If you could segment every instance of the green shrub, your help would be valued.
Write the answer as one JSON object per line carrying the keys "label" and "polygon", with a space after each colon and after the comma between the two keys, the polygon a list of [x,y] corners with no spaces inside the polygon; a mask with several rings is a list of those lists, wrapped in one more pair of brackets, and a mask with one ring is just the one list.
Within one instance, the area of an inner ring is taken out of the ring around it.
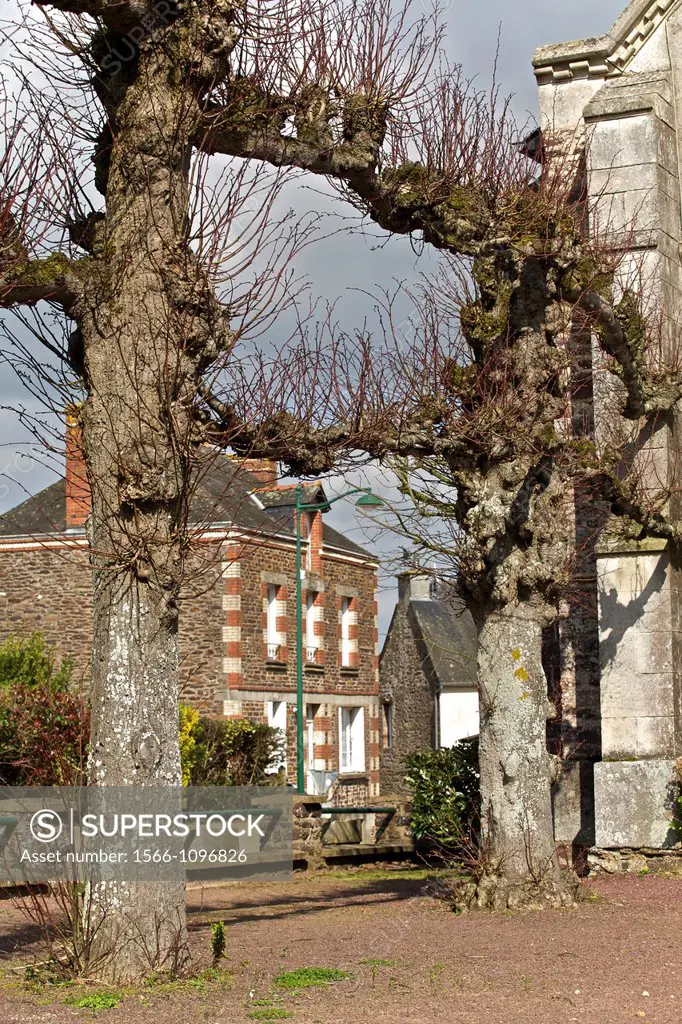
{"label": "green shrub", "polygon": [[466,739],[452,748],[415,752],[406,759],[407,772],[405,780],[412,794],[412,811],[411,826],[415,841],[454,851],[468,841],[472,830],[477,831],[480,818],[480,795],[478,757],[478,739]]}
{"label": "green shrub", "polygon": [[57,664],[54,649],[47,644],[41,633],[33,633],[29,637],[9,636],[0,646],[0,689],[22,685],[28,688],[45,688],[53,692],[62,692],[68,689],[71,681],[72,663],[68,658],[62,659],[61,663]]}
{"label": "green shrub", "polygon": [[68,689],[73,666],[67,658],[57,665],[54,653],[39,633],[26,638],[10,637],[0,645],[0,783],[7,785],[71,785],[81,783],[87,754],[89,719],[87,705],[81,697]]}
{"label": "green shrub", "polygon": [[69,996],[64,1000],[65,1004],[73,1007],[97,1011],[116,1008],[121,1004],[123,997],[120,993],[103,991],[79,996],[75,995]]}
{"label": "green shrub", "polygon": [[191,772],[196,744],[196,730],[200,717],[197,710],[187,705],[181,704],[179,711],[179,736],[182,772],[182,786],[188,786],[191,782]]}
{"label": "green shrub", "polygon": [[226,935],[224,922],[221,921],[211,922],[211,940],[212,964],[215,969],[218,965],[220,960],[224,958],[226,949]]}
{"label": "green shrub", "polygon": [[[83,782],[89,737],[89,712],[84,698],[69,689],[73,664],[67,659],[58,662],[52,649],[39,633],[26,638],[12,636],[0,645],[0,785],[73,785]],[[200,717],[197,710],[182,704],[178,712],[183,785],[247,786],[269,783],[279,779],[266,772],[275,765],[281,745],[279,730],[244,720],[215,720]]]}
{"label": "green shrub", "polygon": [[273,781],[276,776],[267,775],[268,769],[274,766],[281,742],[278,730],[263,724],[257,724],[241,719],[234,720],[199,718],[191,731],[191,746],[186,743],[186,759],[183,765],[183,779],[187,768],[190,785],[237,786],[262,785]]}

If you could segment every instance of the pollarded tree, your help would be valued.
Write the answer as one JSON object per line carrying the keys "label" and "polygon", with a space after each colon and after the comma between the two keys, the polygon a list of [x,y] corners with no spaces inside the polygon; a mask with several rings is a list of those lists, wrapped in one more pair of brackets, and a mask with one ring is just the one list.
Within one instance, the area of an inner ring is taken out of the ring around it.
{"label": "pollarded tree", "polygon": [[[576,584],[576,508],[602,503],[591,523],[579,522],[577,531],[595,536],[611,513],[627,524],[631,534],[678,538],[678,526],[668,518],[669,482],[654,475],[648,439],[668,426],[681,393],[682,376],[672,340],[675,324],[644,316],[637,264],[624,260],[627,238],[614,240],[607,223],[597,227],[587,195],[585,166],[579,155],[548,144],[540,179],[518,147],[519,134],[503,106],[472,90],[455,72],[436,73],[416,100],[392,108],[368,92],[339,99],[332,87],[323,93],[304,138],[285,135],[286,101],[273,91],[251,95],[264,114],[258,133],[245,138],[228,107],[214,108],[213,146],[279,164],[289,162],[334,179],[347,200],[388,233],[413,235],[443,253],[442,272],[416,295],[413,322],[397,324],[391,300],[379,302],[387,344],[375,345],[363,338],[319,342],[253,373],[240,409],[213,401],[227,426],[242,419],[262,391],[282,395],[282,414],[265,424],[271,438],[257,442],[262,454],[282,454],[298,471],[323,472],[342,448],[359,450],[396,468],[417,513],[402,524],[421,549],[450,564],[479,629],[478,675],[481,712],[482,863],[473,899],[478,905],[563,904],[574,900],[573,877],[560,871],[554,841],[550,787],[556,768],[546,744],[547,720],[552,714],[542,656],[543,631],[558,621]],[[602,352],[598,380],[607,420],[598,439],[589,418],[593,336]],[[334,133],[340,117],[350,126],[339,140]]]}
{"label": "pollarded tree", "polygon": [[[79,417],[92,504],[89,527],[94,576],[94,639],[90,781],[94,785],[179,785],[177,602],[187,546],[186,512],[195,448],[211,438],[207,383],[231,357],[245,321],[266,314],[283,272],[263,288],[262,243],[270,242],[276,256],[291,255],[301,240],[296,231],[282,246],[270,236],[272,196],[244,167],[220,178],[207,164],[212,153],[259,157],[253,146],[276,118],[282,164],[299,165],[298,149],[318,155],[316,170],[326,170],[326,150],[335,171],[346,173],[375,161],[377,126],[389,105],[402,103],[430,65],[438,32],[431,21],[375,0],[39,0],[33,5],[18,3],[18,16],[5,27],[4,46],[15,54],[14,71],[21,94],[6,103],[6,147],[0,162],[0,306],[16,310],[48,303],[70,330],[67,346],[54,345],[54,332],[37,333],[83,388]],[[98,942],[117,953],[98,973],[127,982],[181,960],[185,942],[183,886],[128,884],[103,897]],[[260,290],[239,289],[246,242],[238,226],[240,186],[260,225],[246,234],[259,259]],[[261,102],[278,91],[274,114]],[[285,138],[295,139],[296,154],[289,158]],[[318,133],[320,116],[325,122],[325,142]],[[230,446],[229,429],[220,443]]]}

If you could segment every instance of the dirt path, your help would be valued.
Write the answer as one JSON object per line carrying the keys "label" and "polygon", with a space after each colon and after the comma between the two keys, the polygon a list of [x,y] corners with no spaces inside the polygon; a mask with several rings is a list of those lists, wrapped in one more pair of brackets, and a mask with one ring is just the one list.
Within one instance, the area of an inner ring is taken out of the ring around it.
{"label": "dirt path", "polygon": [[[113,1024],[221,1024],[290,1019],[295,1024],[424,1024],[433,1020],[457,1024],[624,1024],[643,1020],[649,1024],[682,1024],[682,880],[626,876],[589,883],[593,896],[574,910],[518,915],[453,915],[441,904],[423,895],[424,882],[400,871],[387,878],[370,872],[355,872],[343,877],[298,878],[293,884],[236,886],[190,893],[191,935],[199,969],[209,963],[209,922],[220,918],[227,926],[229,958],[220,977],[126,993],[119,1007],[99,1011],[97,1017]],[[9,901],[0,902],[0,957],[5,957],[5,980],[0,989],[0,1024],[60,1024],[93,1021],[94,1012],[63,1003],[92,993],[83,987],[25,993],[6,968],[17,963],[16,944],[30,938],[23,920]],[[312,967],[335,968],[349,976],[319,988],[284,989],[274,982],[281,973]]]}

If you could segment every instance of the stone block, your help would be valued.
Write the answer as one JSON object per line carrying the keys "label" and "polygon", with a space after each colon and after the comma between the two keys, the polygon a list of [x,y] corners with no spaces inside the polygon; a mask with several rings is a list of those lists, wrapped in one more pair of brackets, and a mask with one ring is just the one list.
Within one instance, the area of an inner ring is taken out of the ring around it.
{"label": "stone block", "polygon": [[632,717],[621,717],[603,718],[602,723],[602,748],[603,756],[614,758],[623,758],[637,756],[637,732],[636,719]]}
{"label": "stone block", "polygon": [[[675,738],[674,719],[672,713],[667,716],[661,716],[639,717],[636,722],[637,738],[637,755],[646,758],[663,758],[672,756],[675,752]],[[670,697],[672,703],[672,687]]]}
{"label": "stone block", "polygon": [[662,594],[665,589],[669,589],[669,558],[666,552],[643,552],[636,551],[599,556],[600,591],[608,592],[614,589],[618,594],[631,595],[631,599],[644,595],[648,600],[654,601],[657,594]]}
{"label": "stone block", "polygon": [[601,82],[593,80],[576,80],[567,87],[564,83],[558,84],[553,82],[541,83],[538,92],[541,126],[552,136],[560,132],[575,131],[577,126],[582,124],[583,110],[602,86]]}
{"label": "stone block", "polygon": [[582,846],[591,846],[594,842],[594,807],[593,784],[593,764],[587,761],[564,762],[560,777],[552,788],[552,800],[554,820],[554,831],[556,842],[576,843]]}
{"label": "stone block", "polygon": [[668,599],[660,602],[659,601],[657,606],[650,608],[649,603],[645,606],[645,610],[638,620],[638,624],[642,631],[649,633],[655,632],[670,633],[673,628],[673,607],[676,602],[668,594]]}
{"label": "stone block", "polygon": [[595,813],[595,845],[607,849],[670,848],[678,844],[678,834],[671,826],[675,812],[675,798],[680,788],[674,777],[674,762],[670,760],[599,762],[594,767]]}
{"label": "stone block", "polygon": [[660,161],[666,168],[674,165],[660,152],[661,140],[660,123],[652,114],[648,113],[602,121],[590,126],[590,156],[592,167],[600,170]]}
{"label": "stone block", "polygon": [[584,115],[586,121],[591,122],[614,118],[652,113],[667,125],[674,128],[675,118],[671,85],[666,77],[637,76],[634,80],[628,77],[607,82],[585,108]]}
{"label": "stone block", "polygon": [[679,241],[680,234],[679,213],[679,200],[655,189],[639,189],[628,191],[611,191],[598,195],[592,205],[595,227],[601,236],[611,232],[629,233],[636,227],[638,232],[665,231],[674,241]]}
{"label": "stone block", "polygon": [[632,669],[622,672],[607,669],[602,673],[601,692],[601,709],[603,718],[619,718],[662,717],[674,715],[673,685],[672,674],[636,674]]}
{"label": "stone block", "polygon": [[642,854],[628,852],[626,855],[610,850],[593,849],[588,852],[587,861],[590,875],[628,873],[640,873],[649,871],[649,863],[646,857]]}
{"label": "stone block", "polygon": [[643,190],[655,193],[660,192],[675,199],[679,196],[679,186],[677,177],[657,164],[646,163],[641,165],[591,170],[589,174],[589,191],[591,196],[595,197],[608,194]]}

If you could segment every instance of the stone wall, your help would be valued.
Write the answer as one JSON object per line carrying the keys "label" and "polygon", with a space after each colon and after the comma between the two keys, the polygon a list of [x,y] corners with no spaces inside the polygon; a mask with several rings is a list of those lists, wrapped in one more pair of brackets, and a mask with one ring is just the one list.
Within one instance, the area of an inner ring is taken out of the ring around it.
{"label": "stone wall", "polygon": [[370,799],[370,793],[367,778],[361,774],[341,775],[336,779],[327,795],[328,802],[338,807],[366,807]]}
{"label": "stone wall", "polygon": [[390,813],[369,813],[356,821],[350,816],[325,816],[325,800],[308,797],[297,797],[294,802],[293,821],[294,863],[313,869],[320,868],[334,859],[335,849],[342,843],[345,856],[364,857],[369,853],[380,860],[384,849],[386,857],[391,858],[397,854],[406,855],[415,849],[409,826],[410,807],[403,799],[391,797],[388,802],[382,799],[379,804],[373,804],[380,809],[385,806],[395,809]]}
{"label": "stone wall", "polygon": [[[87,549],[83,546],[58,547],[28,542],[21,545],[3,545],[0,549],[0,642],[12,633],[24,635],[40,630],[61,657],[68,656],[74,661],[74,681],[79,687],[88,688],[91,672],[92,625],[92,579]],[[221,627],[223,613],[221,595],[216,586],[218,552],[214,545],[207,545],[200,559],[195,559],[194,571],[188,573],[188,582],[181,608],[180,637],[180,675],[182,699],[195,704],[205,714],[215,714],[223,708],[215,701],[222,672]]]}
{"label": "stone wall", "polygon": [[210,716],[223,715],[222,695],[217,682],[223,678],[223,652],[224,640],[223,629],[228,613],[224,608],[222,564],[224,545],[218,542],[197,545],[187,564],[186,579],[180,603],[179,636],[181,701],[194,705],[202,714]]}
{"label": "stone wall", "polygon": [[68,656],[74,661],[74,680],[78,685],[88,686],[91,670],[92,630],[91,626],[92,592],[88,553],[86,547],[57,548],[28,543],[11,549],[4,545],[0,553],[0,642],[11,634],[27,635],[37,631],[41,631],[60,657]]}
{"label": "stone wall", "polygon": [[399,793],[404,791],[405,757],[415,751],[434,747],[436,730],[435,685],[427,674],[425,666],[425,653],[421,650],[412,627],[408,602],[400,602],[397,606],[381,659],[380,670],[380,703],[391,708],[393,743],[387,746],[387,728],[383,726],[383,743],[381,755],[381,783],[383,792]]}

